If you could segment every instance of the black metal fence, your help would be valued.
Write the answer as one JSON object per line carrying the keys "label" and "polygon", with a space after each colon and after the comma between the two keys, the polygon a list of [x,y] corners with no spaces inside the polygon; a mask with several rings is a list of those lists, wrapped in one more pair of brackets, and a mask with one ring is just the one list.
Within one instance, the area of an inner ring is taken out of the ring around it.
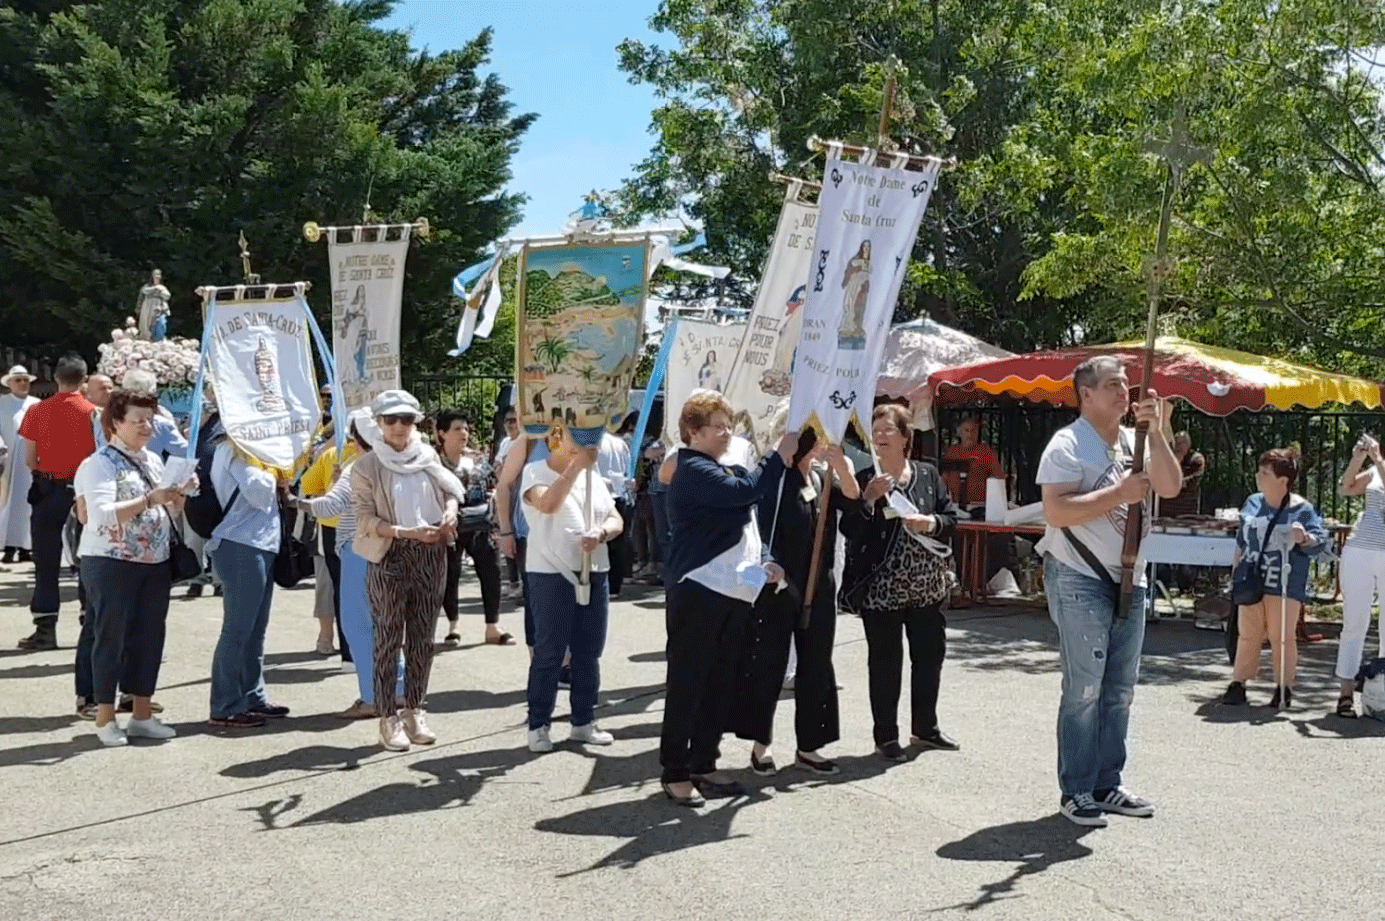
{"label": "black metal fence", "polygon": [[[1205,456],[1208,465],[1201,486],[1202,513],[1211,515],[1216,508],[1240,507],[1247,496],[1255,491],[1254,476],[1260,455],[1266,450],[1296,445],[1302,453],[1302,470],[1296,490],[1311,501],[1322,515],[1350,524],[1360,511],[1361,500],[1339,496],[1336,485],[1351,456],[1352,449],[1362,433],[1385,434],[1385,412],[1354,410],[1271,410],[1238,413],[1217,419],[1180,405],[1175,414],[1174,429],[1189,431],[1195,449]],[[982,420],[982,439],[996,448],[1007,469],[1014,475],[1015,499],[1022,504],[1039,501],[1039,490],[1034,481],[1040,456],[1053,432],[1077,418],[1074,409],[1013,403],[999,403],[939,410],[940,435],[944,447],[956,439],[952,431],[962,415],[975,412]]]}
{"label": "black metal fence", "polygon": [[489,445],[498,432],[496,413],[503,407],[502,398],[511,386],[511,378],[494,376],[465,376],[421,375],[405,379],[406,387],[420,402],[425,412],[431,414],[443,409],[459,409],[471,420],[476,440]]}

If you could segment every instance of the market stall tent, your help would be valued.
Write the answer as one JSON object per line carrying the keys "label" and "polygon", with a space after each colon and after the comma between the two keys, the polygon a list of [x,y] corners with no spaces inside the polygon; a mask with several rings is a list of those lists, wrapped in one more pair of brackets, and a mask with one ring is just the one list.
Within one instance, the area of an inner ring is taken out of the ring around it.
{"label": "market stall tent", "polygon": [[980,339],[929,319],[920,319],[892,327],[883,357],[876,389],[878,395],[908,399],[920,424],[931,417],[932,389],[929,385],[930,376],[938,371],[960,365],[1014,357],[1013,353],[989,344]]}
{"label": "market stall tent", "polygon": [[[1342,375],[1284,361],[1173,337],[1162,337],[1156,341],[1154,388],[1160,395],[1181,398],[1208,415],[1225,416],[1240,410],[1287,409],[1297,406],[1313,408],[1332,403],[1361,405],[1374,410],[1385,406],[1385,390],[1380,382]],[[1071,377],[1078,364],[1096,355],[1114,355],[1122,361],[1132,382],[1139,382],[1143,368],[1143,343],[1130,342],[1065,349],[985,360],[932,372],[927,386],[936,402],[943,405],[973,402],[998,397],[1075,406]]]}

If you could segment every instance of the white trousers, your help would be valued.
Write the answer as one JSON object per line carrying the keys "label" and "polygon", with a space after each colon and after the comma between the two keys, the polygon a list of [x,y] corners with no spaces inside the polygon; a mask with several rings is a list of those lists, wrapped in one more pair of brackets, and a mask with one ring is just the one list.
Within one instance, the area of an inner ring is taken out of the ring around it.
{"label": "white trousers", "polygon": [[[1372,609],[1378,598],[1385,604],[1385,551],[1347,545],[1342,552],[1340,564],[1340,578],[1343,601],[1343,618],[1336,672],[1339,679],[1354,680],[1359,670],[1365,642],[1372,616]],[[1385,630],[1382,630],[1379,657],[1385,657]]]}

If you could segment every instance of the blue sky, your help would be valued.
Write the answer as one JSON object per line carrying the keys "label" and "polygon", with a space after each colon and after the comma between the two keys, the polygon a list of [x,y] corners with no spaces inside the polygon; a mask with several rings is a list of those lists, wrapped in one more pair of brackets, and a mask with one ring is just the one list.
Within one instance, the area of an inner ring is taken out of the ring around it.
{"label": "blue sky", "polygon": [[647,131],[656,99],[646,87],[630,85],[617,67],[616,47],[625,37],[668,44],[668,36],[653,37],[646,20],[657,10],[658,0],[607,0],[599,5],[571,0],[402,0],[386,25],[411,30],[415,47],[438,51],[459,47],[488,25],[494,28],[491,63],[485,72],[495,72],[509,89],[516,111],[539,114],[513,163],[512,190],[530,196],[517,235],[545,235],[559,232],[568,214],[578,208],[588,190],[613,190],[649,152],[653,140]]}

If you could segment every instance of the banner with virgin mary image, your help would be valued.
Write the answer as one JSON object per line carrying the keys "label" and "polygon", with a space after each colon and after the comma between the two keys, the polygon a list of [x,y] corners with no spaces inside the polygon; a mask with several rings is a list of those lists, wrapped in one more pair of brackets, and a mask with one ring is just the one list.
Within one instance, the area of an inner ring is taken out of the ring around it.
{"label": "banner with virgin mary image", "polygon": [[899,156],[893,166],[880,167],[842,160],[840,149],[830,150],[825,172],[801,331],[794,362],[788,426],[791,432],[813,424],[833,443],[839,443],[852,421],[870,418],[876,382],[893,312],[919,227],[941,167],[939,160],[929,160],[921,171],[904,170],[907,158]]}
{"label": "banner with virgin mary image", "polygon": [[618,425],[627,413],[630,390],[643,343],[643,313],[647,290],[648,241],[584,243],[525,249],[520,255],[516,318],[518,407],[521,422],[531,434],[541,434],[555,424],[567,427],[580,445],[598,445],[603,432]]}
{"label": "banner with virgin mary image", "polygon": [[[726,394],[727,373],[732,357],[740,346],[747,329],[745,322],[718,323],[680,318],[672,333],[673,338],[665,371],[664,436],[669,445],[680,444],[678,421],[682,407],[694,390],[701,389],[713,390]],[[742,408],[732,401],[733,410]]]}
{"label": "banner with virgin mary image", "polygon": [[312,336],[308,305],[301,295],[286,298],[211,300],[207,312],[205,374],[213,389],[222,424],[230,440],[250,457],[269,468],[291,472],[310,450],[321,416],[312,351]]}

